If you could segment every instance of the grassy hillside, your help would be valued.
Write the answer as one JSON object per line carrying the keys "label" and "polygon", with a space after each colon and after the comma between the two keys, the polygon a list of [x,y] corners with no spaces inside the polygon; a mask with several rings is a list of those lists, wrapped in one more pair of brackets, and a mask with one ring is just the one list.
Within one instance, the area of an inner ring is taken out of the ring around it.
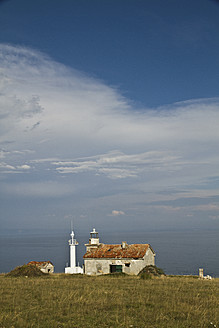
{"label": "grassy hillside", "polygon": [[152,328],[180,328],[193,327],[198,328],[219,327],[219,300],[218,296],[219,288],[219,278],[211,281],[201,281],[195,278],[175,277],[168,277],[146,280],[128,276],[108,276],[90,277],[77,275],[71,276],[59,274],[45,276],[32,278],[0,276],[0,328],[37,327],[59,328],[63,327],[76,328],[108,327],[141,328],[147,327]]}

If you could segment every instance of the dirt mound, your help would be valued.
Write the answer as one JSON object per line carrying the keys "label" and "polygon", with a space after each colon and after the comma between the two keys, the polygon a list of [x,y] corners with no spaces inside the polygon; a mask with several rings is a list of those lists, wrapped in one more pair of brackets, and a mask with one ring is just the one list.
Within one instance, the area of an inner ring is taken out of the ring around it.
{"label": "dirt mound", "polygon": [[17,267],[7,274],[6,275],[6,276],[11,277],[35,277],[44,276],[48,274],[42,272],[40,269],[33,265],[22,265],[24,266],[19,266]]}
{"label": "dirt mound", "polygon": [[165,274],[163,270],[155,266],[151,265],[150,265],[148,266],[147,266],[140,271],[138,275],[142,279],[150,279],[154,277],[158,277],[165,276]]}

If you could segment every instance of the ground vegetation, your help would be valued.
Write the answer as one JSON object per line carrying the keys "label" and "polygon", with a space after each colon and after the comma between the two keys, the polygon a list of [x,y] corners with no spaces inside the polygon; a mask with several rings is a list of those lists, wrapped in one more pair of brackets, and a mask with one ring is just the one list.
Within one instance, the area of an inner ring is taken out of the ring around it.
{"label": "ground vegetation", "polygon": [[29,277],[25,276],[15,277],[0,275],[0,301],[1,305],[0,318],[0,328],[33,328],[37,327],[50,328],[102,328],[106,327],[119,328],[214,328],[219,328],[219,300],[218,296],[219,288],[219,278],[208,281],[201,280],[190,277],[171,277],[165,276],[148,279],[142,279],[136,276],[119,275],[91,277],[83,275],[50,274],[37,277]]}

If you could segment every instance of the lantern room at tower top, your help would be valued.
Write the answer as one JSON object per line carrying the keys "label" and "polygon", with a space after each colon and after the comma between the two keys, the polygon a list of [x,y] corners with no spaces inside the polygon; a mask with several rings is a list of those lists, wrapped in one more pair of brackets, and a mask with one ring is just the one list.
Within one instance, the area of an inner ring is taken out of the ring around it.
{"label": "lantern room at tower top", "polygon": [[91,243],[94,243],[98,240],[99,241],[98,233],[95,229],[94,227],[92,232],[90,232],[90,237]]}

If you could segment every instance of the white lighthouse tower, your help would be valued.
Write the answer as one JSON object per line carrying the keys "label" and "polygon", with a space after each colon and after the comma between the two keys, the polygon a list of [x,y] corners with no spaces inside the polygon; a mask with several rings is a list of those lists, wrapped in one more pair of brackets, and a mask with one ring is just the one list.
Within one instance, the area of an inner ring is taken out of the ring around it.
{"label": "white lighthouse tower", "polygon": [[76,245],[78,245],[78,243],[74,237],[74,232],[72,229],[71,235],[70,233],[71,239],[69,240],[70,252],[70,265],[69,267],[65,267],[65,273],[71,274],[75,274],[79,273],[83,274],[83,270],[80,266],[76,266]]}

